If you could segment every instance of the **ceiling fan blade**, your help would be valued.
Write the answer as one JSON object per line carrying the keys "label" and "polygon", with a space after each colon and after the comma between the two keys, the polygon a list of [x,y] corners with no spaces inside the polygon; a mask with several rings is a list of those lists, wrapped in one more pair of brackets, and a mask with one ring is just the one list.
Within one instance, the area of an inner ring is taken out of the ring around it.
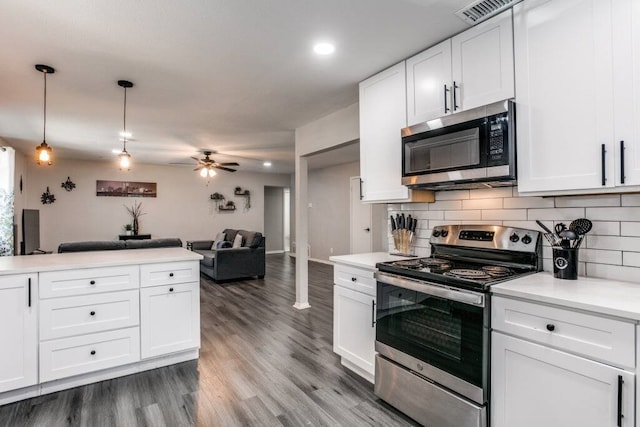
{"label": "ceiling fan blade", "polygon": [[229,168],[218,165],[214,165],[213,167],[219,169],[232,172],[234,172],[237,170]]}
{"label": "ceiling fan blade", "polygon": [[199,166],[194,169],[194,171],[198,171],[202,169],[203,168],[205,167],[202,165]]}
{"label": "ceiling fan blade", "polygon": [[235,162],[227,162],[225,163],[218,163],[218,165],[223,166],[239,166],[239,163]]}
{"label": "ceiling fan blade", "polygon": [[199,163],[200,161],[200,159],[192,156],[191,158],[194,160],[198,161]]}

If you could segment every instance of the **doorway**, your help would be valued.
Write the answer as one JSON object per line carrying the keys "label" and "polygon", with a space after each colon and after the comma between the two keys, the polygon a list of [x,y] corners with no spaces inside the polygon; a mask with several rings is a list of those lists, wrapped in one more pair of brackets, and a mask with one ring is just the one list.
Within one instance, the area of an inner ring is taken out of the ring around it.
{"label": "doorway", "polygon": [[281,253],[290,251],[290,189],[285,187],[264,186],[264,233],[265,237],[266,253]]}

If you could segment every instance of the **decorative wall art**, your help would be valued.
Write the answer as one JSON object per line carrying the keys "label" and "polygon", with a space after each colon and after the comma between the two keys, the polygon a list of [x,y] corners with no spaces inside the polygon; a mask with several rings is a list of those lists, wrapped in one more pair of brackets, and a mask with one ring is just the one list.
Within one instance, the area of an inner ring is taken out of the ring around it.
{"label": "decorative wall art", "polygon": [[71,191],[76,188],[76,184],[71,181],[69,176],[66,181],[61,183],[61,188],[63,188],[67,191]]}
{"label": "decorative wall art", "polygon": [[244,192],[240,186],[236,187],[235,186],[234,195],[239,196],[246,197],[244,209],[249,210],[251,206],[250,195],[250,191],[248,190],[244,190]]}
{"label": "decorative wall art", "polygon": [[157,183],[141,182],[128,182],[104,180],[96,180],[96,196],[119,197],[157,197]]}
{"label": "decorative wall art", "polygon": [[47,187],[45,192],[41,195],[41,200],[42,204],[51,204],[55,202],[55,195],[51,193],[49,187]]}

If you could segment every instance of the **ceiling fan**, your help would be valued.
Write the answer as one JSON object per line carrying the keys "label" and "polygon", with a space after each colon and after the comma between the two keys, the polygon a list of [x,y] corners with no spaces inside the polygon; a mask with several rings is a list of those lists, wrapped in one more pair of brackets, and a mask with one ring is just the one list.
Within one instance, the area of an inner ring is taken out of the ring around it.
{"label": "ceiling fan", "polygon": [[212,176],[216,175],[214,169],[218,169],[227,171],[231,172],[235,172],[236,170],[229,167],[230,166],[239,166],[239,163],[235,162],[218,163],[213,159],[210,156],[216,152],[212,151],[202,151],[205,157],[200,159],[195,157],[190,157],[198,162],[197,166],[193,171],[200,171],[201,176],[206,177],[207,175]]}

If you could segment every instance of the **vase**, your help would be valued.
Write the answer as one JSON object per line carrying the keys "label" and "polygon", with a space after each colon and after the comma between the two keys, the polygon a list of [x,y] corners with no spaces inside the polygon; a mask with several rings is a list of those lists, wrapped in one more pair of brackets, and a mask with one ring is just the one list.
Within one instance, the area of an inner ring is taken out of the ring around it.
{"label": "vase", "polygon": [[138,235],[139,230],[139,226],[137,218],[134,218],[133,221],[133,235],[136,236]]}

